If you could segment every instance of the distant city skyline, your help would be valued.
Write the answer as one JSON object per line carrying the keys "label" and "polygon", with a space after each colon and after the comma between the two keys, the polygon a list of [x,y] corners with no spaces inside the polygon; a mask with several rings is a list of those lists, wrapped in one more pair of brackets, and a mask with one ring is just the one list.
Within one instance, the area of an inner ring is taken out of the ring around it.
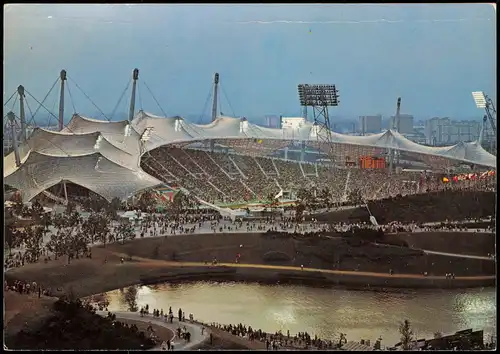
{"label": "distant city skyline", "polygon": [[[156,114],[180,115],[193,122],[198,117],[208,117],[211,104],[205,104],[210,93],[214,71],[221,75],[221,111],[227,115],[244,116],[264,124],[266,115],[301,116],[296,89],[298,83],[335,83],[340,91],[340,106],[330,110],[333,120],[357,121],[359,116],[381,114],[385,119],[395,114],[397,97],[402,97],[402,113],[414,115],[416,121],[437,117],[449,117],[456,120],[480,120],[484,112],[475,107],[470,92],[481,90],[496,99],[496,14],[491,5],[485,4],[292,5],[40,5],[6,5],[4,19],[4,103],[20,83],[41,102],[62,68],[68,71],[71,96],[66,93],[66,118],[75,110],[82,115],[95,116],[96,108],[75,86],[75,81],[102,111],[127,115],[130,90],[114,110],[135,66],[141,70],[136,108]],[[45,103],[57,115],[57,87]],[[153,92],[162,109],[159,109],[148,88]]]}

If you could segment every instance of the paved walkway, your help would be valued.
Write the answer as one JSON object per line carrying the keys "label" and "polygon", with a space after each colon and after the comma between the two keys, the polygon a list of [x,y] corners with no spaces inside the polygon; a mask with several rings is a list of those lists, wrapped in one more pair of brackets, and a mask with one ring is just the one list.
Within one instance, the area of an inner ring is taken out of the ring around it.
{"label": "paved walkway", "polygon": [[[271,265],[259,264],[229,263],[217,263],[216,267],[242,268],[257,269],[267,269],[289,271],[293,271],[314,272],[340,275],[369,276],[381,278],[392,278],[415,279],[449,279],[445,276],[431,275],[425,276],[421,274],[397,274],[381,273],[361,271],[336,270],[320,269],[304,267],[304,268],[292,266]],[[163,267],[167,266],[172,267],[212,267],[203,262],[181,262],[153,259],[135,256],[134,255],[134,260],[140,261],[137,266],[152,267]],[[496,279],[496,275],[485,275],[483,276],[456,276],[455,279],[460,280],[487,280]],[[111,252],[120,257],[126,257],[127,255],[117,252]]]}
{"label": "paved walkway", "polygon": [[[180,322],[174,318],[173,323],[172,323],[153,317],[151,314],[141,317],[139,313],[122,311],[111,312],[116,315],[117,320],[122,319],[126,320],[126,319],[145,322],[157,325],[171,330],[174,332],[174,336],[171,340],[174,346],[174,350],[189,350],[199,345],[209,338],[209,333],[208,327],[205,327],[203,335],[201,334],[202,326],[201,324],[189,322],[190,321]],[[177,337],[177,327],[183,327],[184,325],[191,334],[191,340],[189,342]],[[97,311],[96,313],[104,317],[108,315],[108,312],[104,311]],[[161,350],[161,345],[159,345],[151,350]]]}
{"label": "paved walkway", "polygon": [[459,254],[443,252],[434,251],[426,250],[422,250],[427,254],[432,254],[445,256],[452,257],[463,258],[476,259],[490,261],[495,261],[495,258],[493,257],[481,256],[471,255]]}

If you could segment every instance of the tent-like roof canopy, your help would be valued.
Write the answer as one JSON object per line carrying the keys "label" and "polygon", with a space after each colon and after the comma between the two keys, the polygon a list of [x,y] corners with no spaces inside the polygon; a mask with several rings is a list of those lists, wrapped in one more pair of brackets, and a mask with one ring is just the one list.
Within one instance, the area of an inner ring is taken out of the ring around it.
{"label": "tent-like roof canopy", "polygon": [[[159,180],[145,173],[140,166],[141,155],[158,147],[171,144],[187,144],[209,140],[224,142],[238,150],[244,150],[245,146],[244,142],[249,140],[258,142],[257,146],[267,145],[272,147],[261,149],[265,154],[289,145],[290,141],[303,141],[310,144],[326,141],[328,132],[309,122],[305,123],[291,131],[287,129],[261,127],[244,119],[222,116],[218,117],[215,121],[204,125],[190,123],[179,117],[161,117],[140,111],[131,122],[126,121],[108,122],[75,115],[63,131],[56,132],[38,128],[33,131],[27,141],[19,146],[21,165],[16,167],[14,152],[4,157],[4,173],[5,183],[22,191],[23,199],[29,200],[47,188],[64,180],[78,184],[96,192],[110,200],[114,197],[126,198],[138,191],[161,184]],[[496,157],[484,150],[478,142],[462,143],[447,147],[430,147],[414,143],[395,131],[390,130],[379,134],[364,136],[355,136],[345,135],[330,131],[331,142],[335,144],[377,149],[391,149],[415,154],[496,168]]]}

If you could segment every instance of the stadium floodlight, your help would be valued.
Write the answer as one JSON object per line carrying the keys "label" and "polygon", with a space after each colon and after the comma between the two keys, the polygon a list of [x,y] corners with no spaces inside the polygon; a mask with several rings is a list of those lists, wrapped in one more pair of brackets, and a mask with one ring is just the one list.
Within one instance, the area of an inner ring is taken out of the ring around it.
{"label": "stadium floodlight", "polygon": [[477,107],[478,108],[486,108],[487,104],[487,102],[485,94],[481,91],[476,91],[478,92],[472,92],[472,95],[474,100]]}
{"label": "stadium floodlight", "polygon": [[143,133],[140,140],[141,140],[142,143],[147,142],[150,138],[153,128],[151,127],[147,127]]}
{"label": "stadium floodlight", "polygon": [[335,85],[331,85],[319,84],[320,85],[299,84],[298,89],[299,97],[301,106],[306,107],[315,107],[319,106],[328,107],[338,106],[339,102],[338,97],[338,92]]}
{"label": "stadium floodlight", "polygon": [[[338,96],[339,98],[338,91],[335,85],[319,84],[298,84],[298,91],[301,107],[312,107],[316,136],[317,140],[322,140],[322,143],[326,143],[329,151],[331,159],[334,159],[329,116],[328,107],[336,107],[339,103]],[[324,134],[318,134],[321,130]]]}

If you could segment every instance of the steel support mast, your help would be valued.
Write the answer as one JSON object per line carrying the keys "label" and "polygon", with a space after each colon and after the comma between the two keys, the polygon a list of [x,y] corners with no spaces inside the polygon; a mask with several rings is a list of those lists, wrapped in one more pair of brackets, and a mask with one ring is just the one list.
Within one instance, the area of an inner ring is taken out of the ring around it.
{"label": "steel support mast", "polygon": [[[215,73],[214,75],[213,90],[213,99],[211,115],[211,121],[214,122],[217,118],[218,103],[219,77],[219,73]],[[209,145],[210,151],[212,152],[214,151],[214,147],[215,145],[214,140],[210,140]]]}
{"label": "steel support mast", "polygon": [[[397,101],[397,105],[396,114],[391,125],[391,129],[397,131],[399,134],[400,126],[400,113],[401,101],[401,97],[398,97]],[[393,170],[394,158],[394,151],[391,147],[389,150],[389,171],[391,174]],[[398,161],[399,163],[399,158]]]}
{"label": "steel support mast", "polygon": [[67,76],[66,70],[61,70],[60,75],[60,95],[59,108],[58,127],[59,131],[62,131],[64,127],[64,101],[65,83]]}
{"label": "steel support mast", "polygon": [[19,96],[20,110],[20,117],[21,133],[20,137],[21,139],[21,143],[25,142],[27,138],[26,125],[25,111],[24,102],[25,97],[24,88],[21,84],[17,90]]}
{"label": "steel support mast", "polygon": [[17,134],[16,129],[15,114],[11,111],[7,113],[7,116],[10,122],[11,128],[11,135],[12,143],[15,159],[16,166],[18,167],[21,165],[20,158],[19,149],[17,141]]}
{"label": "steel support mast", "polygon": [[135,68],[133,71],[133,83],[132,88],[130,105],[129,114],[128,118],[129,122],[133,120],[135,112],[135,100],[136,94],[137,82],[139,75],[139,69]]}
{"label": "steel support mast", "polygon": [[214,79],[213,96],[213,100],[211,116],[211,120],[212,122],[216,120],[217,118],[217,112],[218,92],[219,78],[219,74],[215,72]]}

